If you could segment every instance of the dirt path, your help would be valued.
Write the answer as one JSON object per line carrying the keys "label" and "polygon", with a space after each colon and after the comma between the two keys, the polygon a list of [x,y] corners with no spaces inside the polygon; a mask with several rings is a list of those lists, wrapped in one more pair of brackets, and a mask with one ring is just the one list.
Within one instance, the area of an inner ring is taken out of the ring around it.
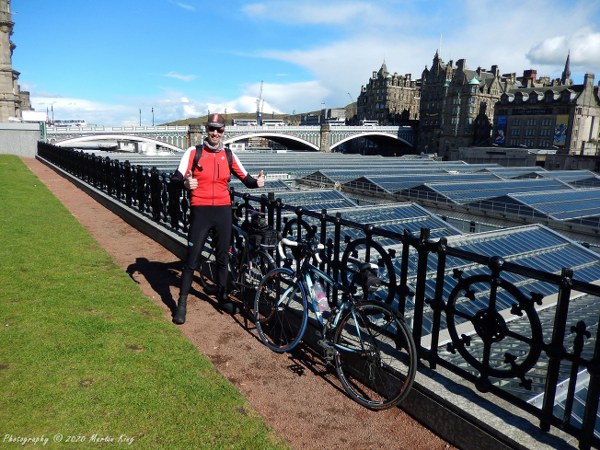
{"label": "dirt path", "polygon": [[[379,412],[372,412],[355,403],[344,394],[335,374],[328,372],[318,357],[313,357],[301,350],[293,354],[275,354],[262,345],[257,339],[253,329],[245,329],[243,317],[223,315],[214,306],[213,300],[202,293],[199,286],[194,295],[190,296],[187,322],[179,329],[237,388],[276,431],[296,449],[392,449],[429,450],[454,448],[398,408]],[[23,158],[24,162],[71,212],[90,233],[112,256],[115,262],[135,280],[144,294],[163,309],[165,320],[171,322],[171,307],[177,297],[180,271],[180,262],[174,255],[106,209],[66,179],[35,159]]]}

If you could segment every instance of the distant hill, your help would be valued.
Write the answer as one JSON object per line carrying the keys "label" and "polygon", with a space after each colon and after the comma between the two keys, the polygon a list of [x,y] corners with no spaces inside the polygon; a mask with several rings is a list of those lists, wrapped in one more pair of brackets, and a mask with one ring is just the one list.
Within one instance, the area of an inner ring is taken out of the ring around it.
{"label": "distant hill", "polygon": [[[316,112],[291,115],[289,114],[263,114],[263,119],[280,119],[290,123],[299,123],[300,121],[301,115],[314,114],[319,114],[321,111],[314,111]],[[161,124],[162,125],[185,125],[196,124],[203,125],[207,122],[208,115],[203,115],[205,116],[180,120]],[[233,113],[223,114],[228,125],[230,125],[234,119],[256,119],[256,112],[252,113]]]}
{"label": "distant hill", "polygon": [[[323,112],[320,110],[316,110],[297,114],[283,114],[263,113],[263,119],[280,119],[290,124],[300,124],[302,116],[313,115],[319,115]],[[200,117],[184,119],[160,124],[161,125],[185,125],[196,124],[203,125],[207,122],[208,114]],[[226,119],[228,125],[232,123],[233,119],[256,119],[256,112],[250,112],[248,113],[234,113],[222,114]],[[353,103],[346,106],[346,117],[352,117],[356,112],[356,103]]]}

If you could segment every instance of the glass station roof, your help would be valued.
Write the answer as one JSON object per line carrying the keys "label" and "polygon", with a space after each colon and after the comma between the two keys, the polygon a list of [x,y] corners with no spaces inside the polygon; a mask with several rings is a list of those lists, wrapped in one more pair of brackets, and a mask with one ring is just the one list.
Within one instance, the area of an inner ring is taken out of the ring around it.
{"label": "glass station roof", "polygon": [[275,197],[287,205],[301,206],[308,210],[315,211],[320,211],[324,209],[329,211],[333,209],[348,207],[357,207],[356,203],[337,190],[323,190],[321,191],[296,191],[280,192],[276,193]]}
{"label": "glass station roof", "polygon": [[500,212],[516,214],[523,216],[547,217],[556,220],[563,221],[587,218],[600,217],[600,188],[594,189],[568,189],[529,193],[516,193],[492,198],[471,204],[479,208],[492,210]]}
{"label": "glass station roof", "polygon": [[343,184],[344,187],[350,188],[366,192],[375,192],[379,189],[389,193],[400,193],[407,189],[416,188],[426,183],[439,181],[458,182],[493,181],[500,180],[496,175],[485,173],[425,173],[421,173],[405,174],[405,173],[390,175],[369,176],[361,177]]}
{"label": "glass station roof", "polygon": [[417,196],[421,198],[426,198],[430,200],[449,202],[459,204],[463,204],[511,193],[522,192],[557,190],[569,188],[570,186],[561,181],[553,179],[525,179],[523,180],[504,180],[485,182],[479,182],[477,181],[468,183],[464,182],[450,183],[426,183],[413,189],[403,190],[400,194],[410,198]]}
{"label": "glass station roof", "polygon": [[[430,238],[437,238],[463,234],[459,230],[415,203],[388,203],[388,204],[346,207],[334,210],[328,210],[328,214],[333,215],[340,213],[343,219],[363,224],[368,224],[381,229],[401,234],[406,230],[418,235],[422,227],[430,229]],[[364,237],[364,231],[357,229],[343,228],[342,233],[352,239]],[[381,237],[375,239],[384,247],[398,245],[398,242]],[[319,220],[308,217],[303,218],[312,225],[319,225]],[[333,224],[329,224],[327,233],[332,232]]]}
{"label": "glass station roof", "polygon": [[[448,237],[448,245],[454,248],[460,248],[474,253],[492,256],[500,256],[505,260],[546,272],[559,274],[563,268],[568,267],[574,270],[574,279],[586,282],[600,281],[600,259],[596,253],[542,225],[528,225],[496,231]],[[453,275],[455,269],[463,270],[464,277],[480,273],[489,273],[488,269],[479,265],[453,257],[448,257],[446,263],[447,267],[444,283],[444,299],[448,297],[456,282]],[[547,296],[556,294],[557,288],[547,283],[503,272],[503,278],[516,285],[524,292],[537,292]],[[426,298],[433,298],[436,279],[437,257],[433,253],[428,263],[429,276],[426,285]],[[468,306],[473,313],[484,307],[488,303],[487,293],[477,296]],[[497,301],[500,309],[509,309],[515,301],[507,292],[499,292]],[[413,283],[416,276],[416,253],[413,252],[409,259],[409,269]]]}
{"label": "glass station roof", "polygon": [[260,188],[255,188],[251,189],[246,187],[241,181],[234,177],[233,176],[230,182],[230,187],[237,192],[243,193],[247,192],[254,196],[258,196],[272,192],[281,192],[290,191],[291,188],[286,183],[281,180],[266,180],[264,187]]}

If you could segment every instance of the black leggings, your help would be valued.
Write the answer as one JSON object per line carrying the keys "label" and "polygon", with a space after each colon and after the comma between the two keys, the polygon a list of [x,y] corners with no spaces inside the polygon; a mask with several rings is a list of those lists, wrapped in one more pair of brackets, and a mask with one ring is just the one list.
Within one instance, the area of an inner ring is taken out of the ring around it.
{"label": "black leggings", "polygon": [[197,268],[200,256],[210,230],[214,228],[213,245],[215,249],[216,269],[216,282],[220,292],[227,289],[228,269],[228,250],[231,238],[232,218],[232,212],[230,204],[225,206],[192,206],[190,214],[190,229],[188,235],[188,249],[183,271],[180,292],[180,298],[188,295],[192,284],[194,272]]}

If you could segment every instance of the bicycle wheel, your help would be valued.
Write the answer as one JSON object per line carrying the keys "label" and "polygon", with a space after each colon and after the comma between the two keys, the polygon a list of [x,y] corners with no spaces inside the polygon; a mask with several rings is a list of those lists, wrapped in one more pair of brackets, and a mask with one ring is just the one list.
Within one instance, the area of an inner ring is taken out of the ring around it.
{"label": "bicycle wheel", "polygon": [[260,282],[267,273],[276,267],[275,261],[269,253],[263,250],[259,250],[253,252],[246,264],[243,265],[240,277],[240,287],[241,285],[240,299],[243,303],[249,315],[251,315],[255,297],[256,291]]}
{"label": "bicycle wheel", "polygon": [[307,297],[302,284],[295,280],[294,272],[287,268],[277,268],[270,271],[262,280],[257,289],[254,306],[254,321],[259,337],[264,344],[272,350],[278,352],[284,352],[293,349],[303,336],[308,320],[308,310]]}
{"label": "bicycle wheel", "polygon": [[372,410],[379,410],[389,408],[397,404],[405,398],[413,384],[417,365],[416,347],[408,326],[389,306],[380,302],[365,301],[357,303],[343,316],[335,330],[334,336],[335,360],[338,377],[349,396],[360,404]]}

